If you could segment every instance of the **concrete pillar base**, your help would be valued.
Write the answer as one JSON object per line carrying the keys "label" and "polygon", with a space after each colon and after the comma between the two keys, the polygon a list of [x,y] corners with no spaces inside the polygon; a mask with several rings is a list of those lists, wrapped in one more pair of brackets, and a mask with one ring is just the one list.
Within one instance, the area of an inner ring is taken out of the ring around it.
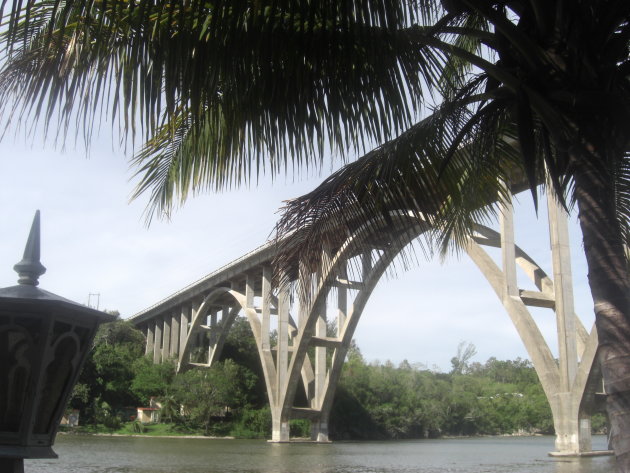
{"label": "concrete pillar base", "polygon": [[596,450],[594,451],[572,452],[549,452],[547,456],[556,457],[588,457],[603,456],[607,456],[614,455],[614,450]]}
{"label": "concrete pillar base", "polygon": [[272,437],[271,442],[276,443],[288,443],[290,440],[290,432],[288,420],[284,421],[278,420],[272,420]]}
{"label": "concrete pillar base", "polygon": [[321,421],[311,420],[311,441],[319,443],[330,443],[328,435],[328,427],[327,422]]}

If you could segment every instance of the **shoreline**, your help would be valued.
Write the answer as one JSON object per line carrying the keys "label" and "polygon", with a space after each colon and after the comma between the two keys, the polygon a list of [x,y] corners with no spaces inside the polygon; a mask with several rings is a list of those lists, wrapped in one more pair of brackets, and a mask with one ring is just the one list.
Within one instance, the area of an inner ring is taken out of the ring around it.
{"label": "shoreline", "polygon": [[[56,435],[85,436],[110,437],[145,438],[182,439],[232,440],[252,440],[269,441],[268,439],[260,438],[239,438],[232,436],[215,436],[193,435],[158,435],[136,434],[110,433],[75,432],[69,431],[58,431]],[[333,442],[363,442],[378,441],[439,440],[473,439],[478,438],[495,438],[518,437],[538,437],[553,436],[553,434],[530,433],[530,434],[520,433],[512,434],[480,435],[444,436],[433,438],[419,438],[367,440],[365,439],[345,439],[333,440]],[[295,443],[314,442],[308,438],[293,437],[289,443],[297,442]],[[592,434],[595,435],[604,435],[602,434]]]}
{"label": "shoreline", "polygon": [[185,439],[197,439],[220,440],[235,440],[238,438],[231,436],[215,436],[193,435],[158,435],[136,434],[106,433],[79,432],[59,431],[58,430],[57,435],[82,436],[111,437],[147,438]]}

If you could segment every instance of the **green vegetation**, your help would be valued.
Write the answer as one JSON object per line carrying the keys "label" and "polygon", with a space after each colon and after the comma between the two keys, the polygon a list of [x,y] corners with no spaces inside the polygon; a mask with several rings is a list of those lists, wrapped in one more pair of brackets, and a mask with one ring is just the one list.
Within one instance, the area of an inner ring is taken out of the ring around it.
{"label": "green vegetation", "polygon": [[[174,363],[155,364],[143,355],[144,337],[128,322],[120,320],[102,326],[96,337],[93,350],[76,387],[70,406],[81,410],[81,426],[78,432],[123,434],[232,436],[239,438],[268,438],[271,433],[271,415],[267,404],[264,383],[249,325],[244,318],[237,318],[226,342],[222,360],[209,369],[194,369],[176,375]],[[476,351],[473,345],[461,343],[453,360],[451,373],[435,372],[404,362],[397,367],[390,362],[367,364],[356,345],[352,347],[342,374],[331,413],[330,432],[332,439],[395,439],[466,435],[528,433],[554,433],[550,409],[531,363],[525,360],[502,361],[491,357],[485,364],[470,362]],[[151,397],[156,397],[161,406],[160,424],[143,424],[135,419],[137,406],[148,406]],[[293,420],[290,427],[292,437],[309,437],[311,424],[305,420]],[[593,427],[598,430],[605,428],[605,418],[599,415],[594,418]]]}
{"label": "green vegetation", "polygon": [[484,364],[453,363],[452,373],[438,373],[412,366],[405,361],[396,367],[390,362],[383,364],[367,364],[357,349],[350,354],[342,375],[331,415],[331,436],[339,439],[362,438],[381,438],[394,439],[436,437],[446,435],[462,435],[526,433],[554,433],[549,406],[531,363],[523,360],[501,361],[491,358]]}
{"label": "green vegetation", "polygon": [[[210,369],[195,369],[176,375],[174,362],[155,365],[144,353],[145,338],[129,321],[117,320],[99,327],[91,354],[86,362],[69,404],[70,408],[79,409],[81,413],[81,431],[89,433],[143,434],[148,435],[190,435],[235,436],[247,438],[269,437],[271,429],[271,416],[267,406],[264,382],[256,357],[252,333],[246,321],[240,319],[234,324],[224,348],[224,358]],[[142,424],[136,420],[137,407],[148,407],[152,396],[160,403],[161,424]]]}

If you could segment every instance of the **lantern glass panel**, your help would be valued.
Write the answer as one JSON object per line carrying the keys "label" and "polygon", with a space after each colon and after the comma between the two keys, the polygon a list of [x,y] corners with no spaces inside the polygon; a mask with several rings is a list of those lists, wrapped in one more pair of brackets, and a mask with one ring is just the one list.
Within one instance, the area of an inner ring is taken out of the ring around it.
{"label": "lantern glass panel", "polygon": [[37,434],[47,434],[56,426],[52,424],[56,419],[55,415],[60,407],[59,403],[65,401],[64,391],[71,382],[80,354],[80,341],[75,333],[67,329],[71,329],[71,325],[56,322],[53,332],[56,336],[52,341],[48,351],[50,355],[44,373],[40,402],[33,432]]}
{"label": "lantern glass panel", "polygon": [[32,361],[38,346],[41,322],[38,318],[25,316],[15,318],[4,314],[0,316],[0,383],[0,432],[19,432],[21,421],[28,398],[28,392],[32,374]]}

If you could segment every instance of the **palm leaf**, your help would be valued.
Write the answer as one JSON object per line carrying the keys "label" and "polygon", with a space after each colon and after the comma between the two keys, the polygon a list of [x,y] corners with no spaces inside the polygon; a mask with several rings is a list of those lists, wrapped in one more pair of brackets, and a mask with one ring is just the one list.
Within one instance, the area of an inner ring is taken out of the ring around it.
{"label": "palm leaf", "polygon": [[[507,145],[496,130],[505,127],[505,110],[491,105],[474,115],[459,103],[444,103],[428,118],[415,125],[403,134],[336,172],[312,192],[287,203],[277,229],[279,248],[276,277],[280,283],[288,282],[300,264],[306,264],[314,271],[320,269],[322,250],[337,248],[346,236],[361,230],[363,237],[356,239],[356,254],[365,240],[406,241],[418,234],[418,224],[427,224],[424,230],[429,237],[420,247],[426,254],[433,254],[436,249],[456,248],[472,232],[473,224],[490,218],[496,211],[489,205],[503,192],[503,183],[511,178],[518,167],[518,156],[512,145]],[[391,216],[402,213],[415,218],[396,225]],[[383,222],[386,227],[365,225],[371,221]],[[467,143],[455,151],[450,148],[453,143]],[[490,127],[495,132],[486,133]],[[443,165],[448,155],[448,165]],[[471,127],[471,120],[477,124]]]}

